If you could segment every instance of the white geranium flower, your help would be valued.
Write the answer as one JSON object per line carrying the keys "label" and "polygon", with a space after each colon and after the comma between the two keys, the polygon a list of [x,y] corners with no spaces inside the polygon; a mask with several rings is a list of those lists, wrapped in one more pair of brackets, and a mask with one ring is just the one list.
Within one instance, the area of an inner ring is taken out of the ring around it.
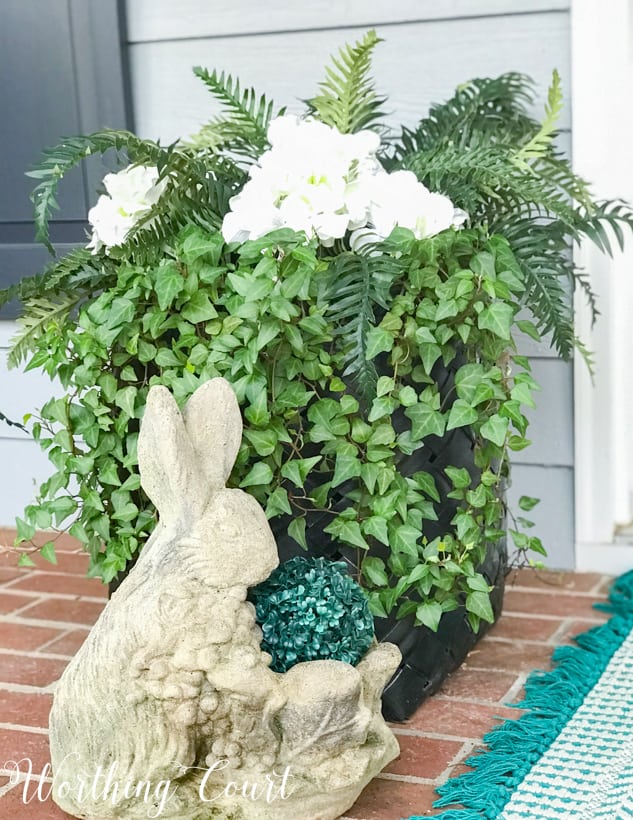
{"label": "white geranium flower", "polygon": [[103,181],[107,194],[100,196],[96,204],[88,213],[88,220],[93,228],[92,237],[88,246],[95,253],[103,247],[107,249],[123,244],[132,227],[144,216],[148,214],[161,196],[166,185],[166,180],[158,181],[159,174],[156,167],[130,166],[117,173],[112,173],[105,176]]}
{"label": "white geranium flower", "polygon": [[323,245],[331,246],[335,239],[343,237],[349,228],[367,224],[369,202],[360,179],[382,171],[375,154],[380,145],[379,135],[366,130],[355,134],[343,134],[321,122],[290,116],[281,116],[271,122],[267,134],[271,147],[249,171],[250,178],[241,192],[230,201],[231,211],[224,219],[222,232],[226,242],[244,242],[247,238],[255,239],[276,228],[286,227],[305,232],[308,237],[316,235]]}
{"label": "white geranium flower", "polygon": [[385,239],[396,226],[410,229],[418,239],[430,237],[456,224],[456,211],[453,204],[449,198],[441,194],[431,192],[409,171],[397,171],[390,174],[385,173],[376,175],[371,181],[370,188],[371,203],[370,208],[370,222],[378,235]]}
{"label": "white geranium flower", "polygon": [[429,238],[452,226],[461,227],[468,217],[465,211],[455,208],[449,197],[429,191],[410,171],[397,171],[390,174],[383,172],[363,181],[363,189],[360,195],[367,197],[369,216],[367,224],[357,226],[350,236],[350,247],[356,252],[360,252],[369,245],[375,244],[388,237],[395,227],[404,227],[412,231],[417,239]]}

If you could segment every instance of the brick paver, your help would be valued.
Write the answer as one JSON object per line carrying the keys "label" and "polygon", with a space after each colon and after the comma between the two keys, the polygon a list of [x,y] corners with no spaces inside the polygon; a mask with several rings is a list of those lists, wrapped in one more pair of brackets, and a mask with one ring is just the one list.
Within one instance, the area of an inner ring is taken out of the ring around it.
{"label": "brick paver", "polygon": [[[501,720],[521,714],[507,706],[519,700],[526,674],[536,668],[548,668],[553,647],[569,641],[571,636],[605,620],[605,615],[591,608],[594,602],[606,596],[607,578],[596,574],[538,573],[523,571],[511,575],[503,618],[470,654],[461,668],[447,680],[438,694],[424,704],[409,721],[394,726],[402,753],[366,790],[346,816],[350,820],[397,820],[414,814],[434,816],[435,787],[463,769],[462,761],[479,745],[484,734]],[[40,801],[31,787],[29,804],[24,803],[24,786],[7,782],[4,762],[29,757],[40,770],[48,758],[46,727],[54,683],[83,641],[105,603],[105,590],[97,580],[86,579],[87,560],[70,538],[58,541],[58,565],[52,566],[38,558],[36,569],[15,569],[15,558],[0,550],[0,817],[15,820],[62,820],[69,818],[49,800]],[[0,529],[0,544],[11,544],[14,532]]]}

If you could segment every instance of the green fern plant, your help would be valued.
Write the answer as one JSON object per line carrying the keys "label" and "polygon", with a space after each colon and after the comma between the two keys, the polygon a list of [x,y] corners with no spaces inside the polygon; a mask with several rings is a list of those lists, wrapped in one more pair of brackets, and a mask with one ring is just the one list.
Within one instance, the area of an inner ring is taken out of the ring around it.
{"label": "green fern plant", "polygon": [[607,253],[613,252],[609,229],[621,247],[625,229],[633,229],[633,213],[626,203],[600,203],[593,201],[587,183],[573,172],[568,160],[556,149],[556,125],[563,103],[560,77],[555,71],[548,93],[544,119],[540,124],[529,115],[527,105],[533,103],[532,83],[520,74],[508,74],[495,79],[476,80],[459,89],[451,100],[433,107],[415,129],[405,129],[393,146],[386,164],[393,169],[411,169],[429,188],[443,192],[468,213],[472,223],[486,223],[490,229],[507,237],[519,262],[527,283],[524,300],[541,334],[550,334],[555,348],[563,358],[570,358],[575,347],[581,350],[574,329],[570,294],[578,287],[586,294],[595,313],[593,297],[585,279],[571,262],[571,245],[586,237]]}
{"label": "green fern plant", "polygon": [[190,144],[198,148],[207,148],[214,153],[229,152],[244,156],[252,161],[268,147],[267,130],[272,119],[285,113],[285,106],[275,111],[275,104],[263,95],[258,96],[253,88],[242,90],[239,80],[224,72],[210,71],[201,67],[194,67],[194,74],[199,77],[224,108],[224,114],[213,119],[202,127],[190,140]]}
{"label": "green fern plant", "polygon": [[371,337],[372,331],[376,334],[377,314],[378,309],[383,315],[389,308],[391,287],[401,272],[400,266],[387,255],[372,255],[371,245],[365,254],[343,253],[335,258],[323,283],[320,301],[325,307],[325,313],[334,323],[337,335],[341,336],[344,352],[345,369],[342,375],[352,378],[362,399],[368,405],[375,395],[378,376],[374,360],[377,348]]}
{"label": "green fern plant", "polygon": [[375,125],[385,114],[381,111],[385,98],[377,95],[370,73],[373,49],[382,41],[372,29],[357,43],[342,47],[326,69],[326,76],[319,86],[320,93],[307,102],[309,112],[325,123],[344,133],[352,133]]}

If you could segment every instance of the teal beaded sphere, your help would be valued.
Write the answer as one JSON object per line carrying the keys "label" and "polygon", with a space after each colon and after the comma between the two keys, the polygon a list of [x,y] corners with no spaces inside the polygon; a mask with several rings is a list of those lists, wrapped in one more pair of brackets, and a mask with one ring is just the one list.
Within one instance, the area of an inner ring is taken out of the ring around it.
{"label": "teal beaded sphere", "polygon": [[344,562],[333,562],[323,558],[308,558],[297,556],[280,565],[265,582],[251,589],[249,597],[256,609],[256,619],[263,632],[262,649],[272,656],[271,669],[283,673],[299,662],[321,659],[335,659],[355,665],[368,650],[374,637],[374,624],[365,593],[346,571]]}

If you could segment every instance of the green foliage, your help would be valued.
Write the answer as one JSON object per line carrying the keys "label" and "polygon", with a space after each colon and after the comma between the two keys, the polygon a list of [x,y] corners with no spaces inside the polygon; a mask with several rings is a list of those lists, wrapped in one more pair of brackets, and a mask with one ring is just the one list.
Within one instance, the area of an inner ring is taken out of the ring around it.
{"label": "green foliage", "polygon": [[570,294],[576,286],[582,288],[594,308],[593,296],[582,274],[575,269],[571,257],[571,244],[587,238],[609,254],[613,246],[607,227],[621,246],[625,229],[633,229],[633,213],[629,205],[619,202],[598,203],[592,200],[587,184],[573,172],[568,160],[556,149],[556,122],[562,107],[561,79],[555,71],[542,124],[530,118],[526,108],[533,100],[531,81],[521,75],[508,74],[495,79],[475,80],[458,89],[454,97],[440,105],[435,105],[415,129],[404,129],[387,162],[389,167],[410,169],[432,190],[440,190],[468,212],[472,224],[489,224],[490,230],[506,236],[522,269],[526,284],[525,301],[542,335],[551,334],[553,345],[563,358],[570,359],[576,344]]}
{"label": "green foliage", "polygon": [[352,45],[345,45],[338,51],[338,57],[331,57],[331,65],[326,68],[326,78],[319,86],[320,93],[307,102],[309,110],[323,122],[336,128],[343,133],[353,133],[376,124],[384,115],[381,110],[385,98],[377,95],[370,75],[372,51],[381,40],[372,29],[359,41]]}
{"label": "green foliage", "polygon": [[[59,180],[87,156],[115,152],[120,161],[157,166],[166,186],[155,206],[120,245],[94,253],[81,248],[0,294],[0,305],[16,297],[26,305],[10,359],[58,379],[67,393],[46,403],[31,420],[33,433],[55,469],[17,524],[19,544],[30,544],[37,529],[68,530],[90,552],[90,574],[109,582],[122,569],[155,528],[157,513],[139,485],[137,437],[150,386],[166,385],[181,405],[208,379],[222,375],[234,388],[244,416],[244,437],[229,485],[244,488],[264,506],[269,519],[289,516],[289,535],[305,548],[310,515],[315,511],[329,520],[325,532],[356,557],[356,567],[375,616],[392,612],[435,630],[443,614],[464,604],[473,629],[492,618],[488,583],[479,570],[489,545],[504,534],[504,495],[511,453],[528,446],[526,407],[533,407],[537,386],[514,341],[518,330],[538,340],[549,333],[557,350],[568,357],[576,344],[569,298],[574,287],[581,287],[596,315],[595,295],[569,258],[570,243],[586,237],[608,253],[633,225],[632,209],[623,202],[596,202],[555,148],[555,123],[562,99],[556,75],[542,125],[530,118],[531,83],[519,74],[472,81],[392,144],[381,160],[388,169],[411,169],[430,189],[444,193],[469,213],[468,227],[421,239],[399,227],[384,241],[354,254],[345,239],[328,248],[286,228],[236,247],[225,245],[220,229],[230,201],[246,180],[245,160],[255,160],[265,148],[274,105],[225,74],[195,70],[226,110],[188,143],[164,147],[119,130],[72,138],[48,152],[33,174],[39,180],[33,196],[38,234],[50,248],[48,225]],[[376,125],[382,103],[369,76],[371,54],[379,39],[370,31],[360,42],[340,50],[310,107],[311,114],[347,133]],[[408,458],[454,430],[465,430],[474,444],[476,472],[450,465],[439,475],[404,470]],[[510,529],[519,556],[544,551],[527,518],[518,516]],[[455,515],[437,538],[443,495],[445,486]],[[444,368],[452,368],[452,381],[439,383]],[[521,500],[520,510],[529,513],[535,499]],[[52,542],[42,550],[48,561],[55,558]],[[22,564],[32,561],[23,547]]]}

